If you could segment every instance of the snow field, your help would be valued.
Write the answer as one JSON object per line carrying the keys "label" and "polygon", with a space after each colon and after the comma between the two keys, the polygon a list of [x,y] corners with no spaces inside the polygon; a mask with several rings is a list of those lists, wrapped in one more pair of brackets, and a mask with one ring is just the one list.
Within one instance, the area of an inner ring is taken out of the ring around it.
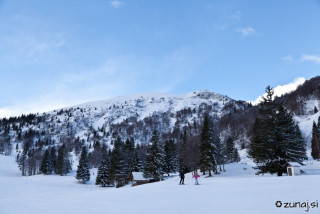
{"label": "snow field", "polygon": [[[290,202],[309,202],[320,201],[320,187],[319,183],[320,177],[320,163],[316,161],[308,161],[308,165],[302,168],[306,171],[306,175],[291,177],[286,176],[280,177],[270,175],[256,176],[250,161],[245,162],[245,150],[240,151],[242,158],[242,163],[225,164],[226,172],[207,178],[200,174],[200,185],[193,185],[194,181],[191,174],[186,174],[185,185],[179,185],[179,177],[175,175],[164,181],[133,187],[129,185],[122,188],[104,188],[94,185],[97,169],[91,169],[91,180],[85,184],[79,183],[75,178],[75,168],[68,176],[48,175],[39,175],[27,177],[21,177],[17,165],[14,160],[14,155],[10,156],[0,155],[0,213],[6,214],[25,213],[48,213],[111,213],[115,214],[132,213],[158,214],[163,213],[181,213],[185,214],[198,213],[305,213],[305,208],[276,208],[275,201]],[[319,208],[309,209],[309,213],[319,213]]]}

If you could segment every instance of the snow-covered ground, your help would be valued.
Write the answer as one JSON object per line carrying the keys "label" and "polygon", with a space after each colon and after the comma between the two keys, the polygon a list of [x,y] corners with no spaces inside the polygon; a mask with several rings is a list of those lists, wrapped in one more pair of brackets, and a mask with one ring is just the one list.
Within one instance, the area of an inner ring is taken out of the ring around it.
{"label": "snow-covered ground", "polygon": [[[209,178],[200,177],[201,186],[193,185],[193,180],[191,174],[186,174],[185,185],[178,185],[179,179],[176,175],[165,181],[133,187],[128,186],[121,188],[104,188],[94,185],[95,176],[91,176],[91,180],[86,185],[77,182],[74,171],[67,176],[49,175],[41,175],[26,177],[21,177],[13,156],[0,156],[0,214],[32,213],[36,214],[41,213],[49,214],[54,213],[75,213],[79,214],[86,213],[103,213],[122,214],[126,213],[135,214],[151,214],[163,213],[168,214],[172,213],[187,214],[195,213],[199,214],[212,213],[294,213],[305,213],[306,208],[283,208],[285,202],[308,202],[310,203],[320,201],[320,163],[316,161],[307,161],[308,165],[302,168],[308,173],[300,176],[292,177],[285,176],[279,177],[269,175],[255,176],[250,159],[245,158],[245,150],[239,151],[243,159],[241,163],[227,164],[225,173]],[[309,209],[309,213],[320,213],[320,208]],[[281,200],[283,204],[281,208],[277,208],[275,203]],[[92,169],[91,174],[96,173],[96,169]]]}

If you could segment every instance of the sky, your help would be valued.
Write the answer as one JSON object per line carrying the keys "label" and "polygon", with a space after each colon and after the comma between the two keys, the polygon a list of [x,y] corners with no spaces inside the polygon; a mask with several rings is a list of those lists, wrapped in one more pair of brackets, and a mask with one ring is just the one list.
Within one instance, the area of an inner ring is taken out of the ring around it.
{"label": "sky", "polygon": [[27,0],[0,0],[0,117],[18,116],[22,114],[42,112],[74,105],[90,101],[102,100],[139,92],[155,92],[179,94],[205,89],[225,95],[237,100],[256,101],[268,85],[279,89],[283,93],[307,79],[319,75],[320,63],[320,0],[301,1],[297,0],[270,1],[242,0],[216,1],[202,0],[178,0],[174,1],[162,0],[114,0],[110,1],[102,0],[78,1],[62,0]]}

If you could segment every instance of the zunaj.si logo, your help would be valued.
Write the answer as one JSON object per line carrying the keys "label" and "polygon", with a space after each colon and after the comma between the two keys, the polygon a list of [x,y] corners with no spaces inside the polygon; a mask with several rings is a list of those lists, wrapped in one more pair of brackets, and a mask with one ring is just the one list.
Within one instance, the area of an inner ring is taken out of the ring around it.
{"label": "zunaj.si logo", "polygon": [[282,206],[282,202],[280,201],[278,201],[275,203],[276,207],[280,208]]}
{"label": "zunaj.si logo", "polygon": [[303,208],[307,209],[304,211],[308,212],[310,208],[318,208],[318,200],[309,204],[308,200],[307,202],[283,202],[282,204],[282,201],[276,201],[275,204],[276,207],[279,208],[283,207],[284,208]]}

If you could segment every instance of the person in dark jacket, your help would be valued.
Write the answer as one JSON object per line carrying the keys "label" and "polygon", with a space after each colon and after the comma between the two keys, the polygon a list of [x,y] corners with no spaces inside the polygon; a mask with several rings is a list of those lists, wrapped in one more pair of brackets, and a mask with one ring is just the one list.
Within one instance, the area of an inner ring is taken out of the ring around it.
{"label": "person in dark jacket", "polygon": [[184,180],[185,176],[183,170],[181,170],[180,175],[179,175],[181,179],[180,182],[180,184],[184,184]]}

